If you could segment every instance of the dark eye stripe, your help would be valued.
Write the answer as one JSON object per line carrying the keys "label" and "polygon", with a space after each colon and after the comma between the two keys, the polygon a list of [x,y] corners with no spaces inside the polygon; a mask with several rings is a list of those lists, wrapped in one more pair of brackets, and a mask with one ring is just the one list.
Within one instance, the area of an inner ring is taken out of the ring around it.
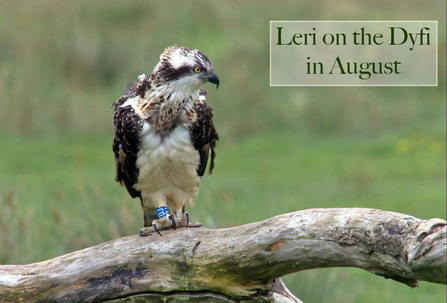
{"label": "dark eye stripe", "polygon": [[175,80],[183,76],[183,75],[191,73],[190,67],[185,66],[177,69],[172,68],[171,66],[164,70],[164,78],[167,80]]}

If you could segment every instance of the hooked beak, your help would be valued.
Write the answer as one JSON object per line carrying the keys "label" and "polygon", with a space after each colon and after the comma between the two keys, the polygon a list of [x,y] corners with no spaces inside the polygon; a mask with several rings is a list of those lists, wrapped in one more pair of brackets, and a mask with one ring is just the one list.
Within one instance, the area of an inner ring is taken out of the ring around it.
{"label": "hooked beak", "polygon": [[216,84],[216,88],[220,87],[219,86],[220,81],[217,75],[213,71],[212,73],[205,76],[206,79],[210,82],[214,84]]}

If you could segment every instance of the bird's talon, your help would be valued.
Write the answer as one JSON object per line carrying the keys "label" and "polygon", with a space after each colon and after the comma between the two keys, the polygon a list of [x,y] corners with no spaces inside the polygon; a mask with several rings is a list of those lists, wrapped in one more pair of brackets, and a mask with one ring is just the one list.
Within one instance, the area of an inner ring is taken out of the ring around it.
{"label": "bird's talon", "polygon": [[202,223],[198,222],[194,222],[190,224],[189,227],[196,227],[194,228],[198,227],[201,227],[202,225]]}
{"label": "bird's talon", "polygon": [[172,224],[172,227],[175,231],[177,226],[175,219],[175,216],[174,215],[170,215],[169,218],[171,220]]}
{"label": "bird's talon", "polygon": [[150,236],[150,231],[148,227],[145,227],[139,230],[139,234],[141,237],[145,237]]}
{"label": "bird's talon", "polygon": [[191,227],[200,227],[203,225],[199,222],[190,222],[190,218],[189,213],[184,211],[183,213],[182,224],[181,226],[185,226],[186,228]]}
{"label": "bird's talon", "polygon": [[161,236],[162,236],[162,235],[158,229],[157,224],[155,223],[153,223],[153,227],[156,232]]}

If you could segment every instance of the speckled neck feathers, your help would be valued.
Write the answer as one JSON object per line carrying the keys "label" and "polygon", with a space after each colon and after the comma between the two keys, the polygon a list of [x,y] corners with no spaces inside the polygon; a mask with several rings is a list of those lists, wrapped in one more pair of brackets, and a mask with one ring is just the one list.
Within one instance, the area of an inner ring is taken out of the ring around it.
{"label": "speckled neck feathers", "polygon": [[[181,90],[176,87],[176,82],[172,82],[152,87],[146,91],[143,98],[139,98],[139,104],[138,108],[143,119],[151,124],[156,131],[168,131],[175,127],[178,124],[190,124],[196,122],[196,116],[194,108],[195,103],[200,102],[199,95],[199,90],[195,91]],[[144,82],[144,78],[140,77]]]}

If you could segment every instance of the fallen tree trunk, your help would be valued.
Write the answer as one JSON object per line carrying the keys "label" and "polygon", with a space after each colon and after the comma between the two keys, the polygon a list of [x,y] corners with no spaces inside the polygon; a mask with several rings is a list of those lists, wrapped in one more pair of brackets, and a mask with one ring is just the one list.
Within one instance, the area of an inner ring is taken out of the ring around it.
{"label": "fallen tree trunk", "polygon": [[26,265],[0,265],[0,297],[2,302],[102,302],[108,300],[115,302],[176,302],[181,300],[191,302],[300,302],[284,286],[278,277],[307,269],[330,267],[358,267],[369,271],[374,274],[393,279],[413,287],[417,286],[418,280],[446,284],[446,221],[439,219],[422,220],[408,215],[372,209],[312,209],[285,214],[262,221],[231,228],[212,230],[204,228],[194,228],[163,231],[163,237],[154,234],[149,237],[129,236],[61,256],[47,261]]}

